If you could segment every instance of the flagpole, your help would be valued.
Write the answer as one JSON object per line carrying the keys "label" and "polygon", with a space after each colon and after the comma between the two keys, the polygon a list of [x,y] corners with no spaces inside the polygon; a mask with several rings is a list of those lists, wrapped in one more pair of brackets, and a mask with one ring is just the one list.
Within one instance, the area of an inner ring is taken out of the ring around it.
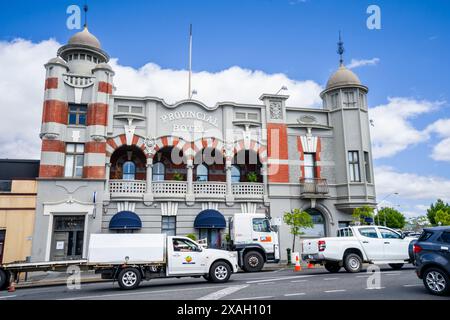
{"label": "flagpole", "polygon": [[190,28],[189,45],[189,70],[188,89],[188,99],[191,99],[191,87],[192,69],[192,24],[190,24]]}

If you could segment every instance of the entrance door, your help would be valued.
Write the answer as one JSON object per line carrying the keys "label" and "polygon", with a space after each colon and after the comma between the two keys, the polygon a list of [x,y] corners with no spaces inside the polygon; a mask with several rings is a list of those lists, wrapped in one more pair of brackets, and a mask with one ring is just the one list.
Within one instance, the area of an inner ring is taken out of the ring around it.
{"label": "entrance door", "polygon": [[52,260],[58,261],[65,260],[76,260],[81,259],[83,254],[84,232],[85,216],[54,216],[52,248]]}
{"label": "entrance door", "polygon": [[220,229],[199,229],[200,240],[201,239],[207,239],[208,248],[212,248],[214,249],[221,248],[221,234]]}
{"label": "entrance door", "polygon": [[3,255],[5,239],[5,235],[6,231],[4,230],[0,230],[0,264],[2,264],[3,260]]}

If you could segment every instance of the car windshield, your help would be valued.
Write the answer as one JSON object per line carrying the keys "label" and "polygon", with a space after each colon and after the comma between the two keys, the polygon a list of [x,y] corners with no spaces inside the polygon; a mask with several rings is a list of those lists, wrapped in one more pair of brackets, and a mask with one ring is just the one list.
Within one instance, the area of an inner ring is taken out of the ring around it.
{"label": "car windshield", "polygon": [[419,238],[418,241],[425,241],[429,239],[432,235],[433,233],[429,231],[423,231],[423,232]]}

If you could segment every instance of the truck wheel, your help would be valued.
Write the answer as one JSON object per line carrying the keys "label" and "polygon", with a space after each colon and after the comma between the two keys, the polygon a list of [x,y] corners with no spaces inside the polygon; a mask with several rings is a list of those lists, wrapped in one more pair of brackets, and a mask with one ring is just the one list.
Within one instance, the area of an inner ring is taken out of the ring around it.
{"label": "truck wheel", "polygon": [[251,252],[246,253],[244,257],[244,261],[243,270],[247,272],[257,272],[261,271],[264,265],[264,259],[262,255],[258,252],[254,251],[249,251]]}
{"label": "truck wheel", "polygon": [[399,270],[405,265],[401,263],[396,263],[398,264],[389,264],[390,267],[395,270]]}
{"label": "truck wheel", "polygon": [[8,288],[10,283],[10,273],[7,271],[1,270],[0,268],[0,290],[4,290]]}
{"label": "truck wheel", "polygon": [[448,294],[450,291],[449,278],[447,274],[440,269],[436,268],[430,268],[424,272],[423,277],[423,282],[427,290],[431,293],[435,295],[439,295],[440,296]]}
{"label": "truck wheel", "polygon": [[220,262],[218,262],[214,263],[210,269],[210,271],[208,281],[218,283],[223,283],[228,281],[231,275],[231,269],[227,263],[218,261]]}
{"label": "truck wheel", "polygon": [[326,270],[330,272],[331,273],[338,273],[341,268],[342,267],[338,264],[340,263],[334,263],[327,262],[324,266]]}
{"label": "truck wheel", "polygon": [[128,290],[134,289],[138,287],[141,281],[141,274],[139,270],[135,268],[125,268],[119,273],[118,280],[119,285],[121,289]]}
{"label": "truck wheel", "polygon": [[346,255],[344,259],[344,267],[347,272],[352,273],[357,273],[361,271],[362,267],[362,260],[360,256],[354,253],[349,253],[351,254]]}

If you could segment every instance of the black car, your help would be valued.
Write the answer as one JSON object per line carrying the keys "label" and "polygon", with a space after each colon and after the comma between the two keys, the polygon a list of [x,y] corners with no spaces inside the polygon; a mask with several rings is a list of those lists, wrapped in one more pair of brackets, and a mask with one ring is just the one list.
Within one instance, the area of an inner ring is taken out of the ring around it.
{"label": "black car", "polygon": [[418,239],[413,245],[413,250],[415,258],[416,272],[419,278],[423,280],[425,286],[430,293],[437,295],[447,295],[450,291],[450,286],[449,282],[450,272],[450,227],[444,227],[426,228]]}

